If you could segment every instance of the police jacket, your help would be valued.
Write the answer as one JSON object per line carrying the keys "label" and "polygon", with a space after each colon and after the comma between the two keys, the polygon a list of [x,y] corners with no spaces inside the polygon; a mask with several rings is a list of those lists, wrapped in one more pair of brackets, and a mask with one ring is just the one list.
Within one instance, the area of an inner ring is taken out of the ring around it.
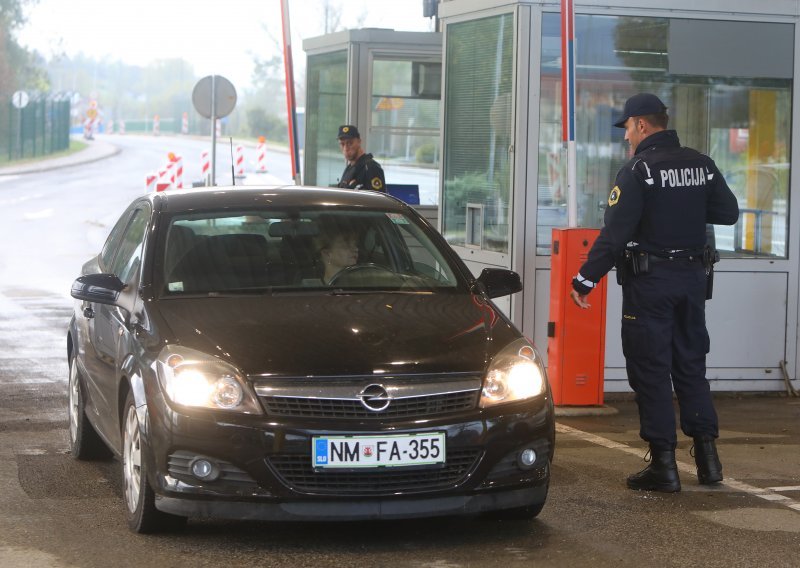
{"label": "police jacket", "polygon": [[384,173],[380,165],[373,158],[373,154],[365,153],[360,156],[354,164],[347,165],[338,184],[339,188],[360,189],[366,189],[386,192]]}
{"label": "police jacket", "polygon": [[632,159],[620,169],[608,199],[608,206],[604,215],[604,226],[589,253],[586,261],[573,281],[573,287],[579,294],[587,294],[614,265],[626,248],[645,251],[656,256],[675,256],[699,254],[706,243],[706,223],[732,225],[737,221],[739,213],[737,200],[712,159],[690,148],[682,147],[675,130],[661,130],[647,137],[639,144]]}

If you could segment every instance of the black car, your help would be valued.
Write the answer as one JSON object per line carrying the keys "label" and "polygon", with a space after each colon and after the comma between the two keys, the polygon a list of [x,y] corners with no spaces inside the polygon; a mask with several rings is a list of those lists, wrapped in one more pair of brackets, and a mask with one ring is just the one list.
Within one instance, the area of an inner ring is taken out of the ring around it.
{"label": "black car", "polygon": [[554,443],[554,412],[546,373],[537,350],[490,300],[522,289],[518,274],[505,269],[486,269],[477,280],[436,230],[408,205],[385,194],[321,188],[235,188],[166,191],[137,198],[118,220],[99,255],[85,264],[71,291],[76,307],[68,330],[70,445],[75,459],[121,456],[128,525],[136,532],[148,532],[180,525],[189,517],[277,520],[364,520],[494,512],[519,519],[537,516],[546,501]]}

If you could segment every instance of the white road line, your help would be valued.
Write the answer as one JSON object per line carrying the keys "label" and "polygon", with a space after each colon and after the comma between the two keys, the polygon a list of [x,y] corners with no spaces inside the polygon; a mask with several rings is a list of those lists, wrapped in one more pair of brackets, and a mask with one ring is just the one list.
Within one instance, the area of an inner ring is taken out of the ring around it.
{"label": "white road line", "polygon": [[793,491],[800,491],[800,486],[781,486],[777,487],[772,487],[766,488],[772,491],[778,492]]}
{"label": "white road line", "polygon": [[[719,486],[723,486],[739,492],[743,492],[767,501],[774,502],[800,512],[800,503],[786,496],[777,494],[777,490],[800,490],[800,487],[785,487],[759,488],[727,477]],[[618,442],[561,424],[556,423],[556,431],[563,434],[568,434],[588,442],[604,447],[621,451],[639,457],[643,455],[641,449],[634,448],[626,444]],[[677,466],[679,470],[685,473],[696,474],[696,466],[678,461]]]}

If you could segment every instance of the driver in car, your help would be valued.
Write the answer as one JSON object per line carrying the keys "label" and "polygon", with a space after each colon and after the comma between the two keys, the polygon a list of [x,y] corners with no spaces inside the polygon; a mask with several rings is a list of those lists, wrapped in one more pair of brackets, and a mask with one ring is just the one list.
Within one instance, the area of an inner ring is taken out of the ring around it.
{"label": "driver in car", "polygon": [[325,284],[329,284],[332,278],[345,268],[357,264],[358,260],[358,252],[357,237],[354,232],[347,231],[334,234],[323,231],[318,238],[318,248],[320,255],[324,272],[322,279]]}

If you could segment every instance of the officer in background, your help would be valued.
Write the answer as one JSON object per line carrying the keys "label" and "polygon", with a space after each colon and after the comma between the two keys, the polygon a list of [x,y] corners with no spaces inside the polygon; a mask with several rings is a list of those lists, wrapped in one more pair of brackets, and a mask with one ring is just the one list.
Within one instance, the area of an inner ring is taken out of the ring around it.
{"label": "officer in background", "polygon": [[733,225],[740,215],[737,200],[711,158],[680,144],[676,131],[667,129],[668,117],[664,103],[653,94],[639,93],[626,101],[622,118],[614,126],[623,128],[633,156],[619,171],[608,199],[603,228],[573,282],[572,299],[580,308],[588,308],[587,296],[601,279],[616,263],[623,288],[622,345],[629,382],[636,396],[640,420],[640,436],[649,443],[651,462],[645,469],[626,478],[630,489],[676,492],[681,488],[675,459],[676,437],[672,387],[678,399],[681,430],[692,439],[699,483],[712,484],[724,479],[714,440],[718,437],[718,421],[705,372],[709,341],[705,320],[706,290],[716,251],[706,249],[706,223]]}
{"label": "officer in background", "polygon": [[360,133],[355,125],[344,125],[339,127],[337,138],[343,154],[347,162],[345,169],[337,186],[341,188],[374,190],[384,192],[386,191],[384,173],[380,165],[373,159],[373,155],[365,152],[361,144]]}

